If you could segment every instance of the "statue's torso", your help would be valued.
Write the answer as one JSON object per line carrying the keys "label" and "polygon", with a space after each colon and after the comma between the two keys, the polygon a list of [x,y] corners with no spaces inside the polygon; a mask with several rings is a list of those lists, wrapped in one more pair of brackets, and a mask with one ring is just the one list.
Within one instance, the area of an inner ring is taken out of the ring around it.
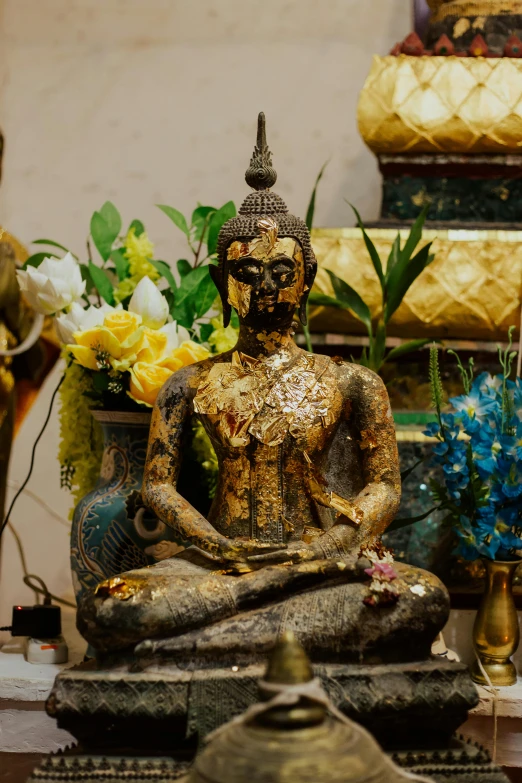
{"label": "statue's torso", "polygon": [[[341,441],[353,451],[356,444],[349,434],[350,423],[340,426],[346,417],[347,407],[339,367],[327,357],[300,352],[291,361],[280,367],[276,356],[264,363],[236,353],[230,362],[215,363],[200,378],[194,401],[194,409],[206,428],[216,451],[220,467],[218,488],[208,520],[219,532],[229,537],[244,536],[273,541],[287,541],[300,538],[305,526],[324,528],[332,524],[332,515],[319,508],[311,497],[305,451],[314,464],[327,473],[331,451],[336,452]],[[344,495],[349,498],[360,489],[357,481],[354,487],[344,487]],[[360,469],[351,472],[353,476],[360,475]]]}

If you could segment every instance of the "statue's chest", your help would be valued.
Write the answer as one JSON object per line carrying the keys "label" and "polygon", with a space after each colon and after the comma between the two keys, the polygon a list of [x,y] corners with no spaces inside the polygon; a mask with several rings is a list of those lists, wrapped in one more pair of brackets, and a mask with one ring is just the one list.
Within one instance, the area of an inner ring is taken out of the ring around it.
{"label": "statue's chest", "polygon": [[304,450],[313,451],[316,440],[324,442],[336,426],[342,406],[342,400],[329,357],[305,354],[285,369],[278,370],[276,366],[253,360],[235,353],[232,362],[214,365],[198,388],[194,401],[194,409],[205,422],[213,437],[225,446],[241,449],[257,443],[269,447],[281,446],[288,436],[298,442]]}

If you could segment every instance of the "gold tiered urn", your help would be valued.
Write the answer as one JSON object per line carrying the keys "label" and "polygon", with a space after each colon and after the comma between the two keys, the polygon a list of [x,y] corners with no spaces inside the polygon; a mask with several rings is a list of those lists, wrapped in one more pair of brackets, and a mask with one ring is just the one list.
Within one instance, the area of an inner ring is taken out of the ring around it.
{"label": "gold tiered urn", "polygon": [[[407,228],[425,206],[429,209],[422,242],[432,241],[435,260],[414,283],[390,323],[388,334],[400,337],[431,337],[496,341],[505,338],[510,325],[518,326],[522,285],[522,236],[519,207],[522,191],[522,42],[516,33],[522,29],[522,0],[429,0],[433,13],[425,42],[412,33],[386,56],[375,56],[358,104],[358,123],[362,138],[377,158],[384,183],[380,218],[368,230],[382,257],[387,258],[399,229],[405,239]],[[378,317],[380,289],[359,228],[315,230],[312,242],[320,265],[316,285],[322,293],[333,294],[327,269],[351,283]],[[313,331],[363,332],[358,322],[345,311],[320,308],[313,315]]]}

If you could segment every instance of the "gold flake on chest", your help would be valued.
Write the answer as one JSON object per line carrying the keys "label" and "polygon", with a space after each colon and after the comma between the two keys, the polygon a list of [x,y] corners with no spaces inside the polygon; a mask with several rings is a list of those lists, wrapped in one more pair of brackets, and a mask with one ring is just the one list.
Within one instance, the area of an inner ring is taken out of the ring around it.
{"label": "gold flake on chest", "polygon": [[282,369],[278,356],[262,361],[253,359],[247,355],[235,352],[230,363],[218,363],[213,365],[205,380],[201,383],[194,399],[194,412],[209,417],[216,428],[216,434],[224,441],[235,447],[245,447],[252,437],[267,446],[280,446],[289,432],[296,440],[305,437],[310,426],[318,423],[325,428],[333,423],[331,399],[336,390],[336,379],[330,371],[328,357],[305,354]]}

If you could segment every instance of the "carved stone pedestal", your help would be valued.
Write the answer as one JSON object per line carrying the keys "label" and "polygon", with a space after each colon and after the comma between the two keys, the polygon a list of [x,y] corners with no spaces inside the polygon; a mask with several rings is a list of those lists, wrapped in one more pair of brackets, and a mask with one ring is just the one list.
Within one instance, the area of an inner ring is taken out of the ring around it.
{"label": "carved stone pedestal", "polygon": [[[79,741],[77,748],[47,758],[33,774],[31,781],[68,782],[88,779],[118,783],[131,780],[170,781],[181,775],[196,752],[198,742],[214,729],[241,713],[258,700],[258,681],[262,678],[264,667],[259,665],[187,672],[171,666],[154,665],[139,671],[130,671],[128,666],[121,665],[110,670],[97,670],[94,661],[62,672],[57,678],[47,704],[48,713]],[[421,771],[437,780],[462,780],[467,777],[490,783],[502,783],[506,780],[498,767],[492,765],[486,752],[453,736],[479,698],[465,665],[434,658],[420,663],[378,665],[321,664],[313,667],[334,704],[344,713],[370,730],[397,762],[412,771]]]}

